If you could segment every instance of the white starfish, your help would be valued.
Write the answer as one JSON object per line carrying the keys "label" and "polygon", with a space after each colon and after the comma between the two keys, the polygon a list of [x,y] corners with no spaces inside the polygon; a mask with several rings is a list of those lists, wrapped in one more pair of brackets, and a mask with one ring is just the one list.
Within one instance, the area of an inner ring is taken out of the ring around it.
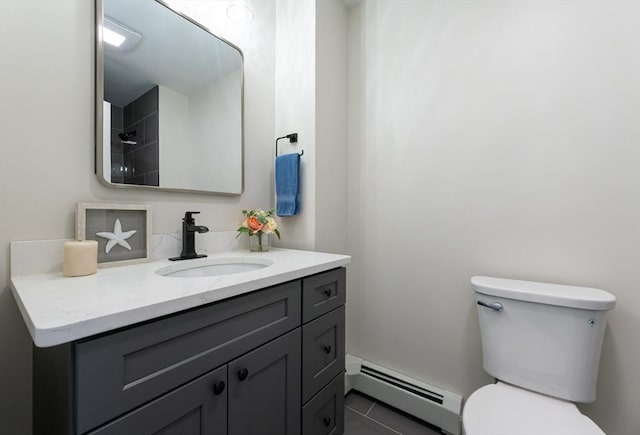
{"label": "white starfish", "polygon": [[120,220],[116,219],[114,228],[114,232],[97,232],[96,235],[97,236],[108,239],[106,246],[106,253],[108,254],[115,245],[119,245],[129,250],[133,249],[126,240],[127,239],[137,232],[137,230],[132,230],[123,232]]}

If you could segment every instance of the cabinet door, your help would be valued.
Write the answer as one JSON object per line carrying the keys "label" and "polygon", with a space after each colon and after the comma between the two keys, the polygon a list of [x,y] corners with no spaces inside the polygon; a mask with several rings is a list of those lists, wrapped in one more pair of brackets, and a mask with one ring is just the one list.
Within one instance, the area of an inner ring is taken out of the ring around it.
{"label": "cabinet door", "polygon": [[223,366],[143,406],[90,433],[90,435],[118,435],[129,434],[144,435],[148,434],[161,435],[227,435],[227,428],[226,424],[227,416],[227,367]]}
{"label": "cabinet door", "polygon": [[228,422],[229,435],[296,435],[300,433],[301,379],[301,334],[299,328],[262,346],[255,350],[229,363]]}

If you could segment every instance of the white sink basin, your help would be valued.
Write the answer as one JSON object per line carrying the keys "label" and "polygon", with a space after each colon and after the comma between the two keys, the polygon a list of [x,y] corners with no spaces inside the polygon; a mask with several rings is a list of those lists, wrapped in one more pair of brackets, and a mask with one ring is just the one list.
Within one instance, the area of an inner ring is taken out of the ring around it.
{"label": "white sink basin", "polygon": [[177,264],[163,267],[157,270],[155,273],[162,276],[167,277],[183,278],[188,277],[201,277],[216,276],[232,274],[244,273],[261,269],[273,264],[273,261],[264,258],[242,257],[234,257],[230,258],[216,258],[197,260],[186,260],[182,261]]}

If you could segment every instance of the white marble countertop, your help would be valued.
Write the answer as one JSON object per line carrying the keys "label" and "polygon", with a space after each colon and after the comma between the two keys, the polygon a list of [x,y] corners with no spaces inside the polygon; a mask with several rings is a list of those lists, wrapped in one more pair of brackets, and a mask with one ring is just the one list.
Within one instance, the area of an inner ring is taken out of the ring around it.
{"label": "white marble countertop", "polygon": [[269,267],[241,273],[218,276],[178,278],[161,276],[155,273],[160,268],[185,263],[194,265],[204,260],[189,260],[181,262],[162,260],[136,265],[99,269],[97,274],[83,277],[63,277],[61,272],[11,277],[12,291],[35,345],[39,347],[47,347],[69,342],[125,326],[217,301],[345,265],[351,262],[350,256],[286,249],[273,248],[267,253],[251,253],[244,251],[213,253],[203,261],[225,258],[257,258],[274,261]]}

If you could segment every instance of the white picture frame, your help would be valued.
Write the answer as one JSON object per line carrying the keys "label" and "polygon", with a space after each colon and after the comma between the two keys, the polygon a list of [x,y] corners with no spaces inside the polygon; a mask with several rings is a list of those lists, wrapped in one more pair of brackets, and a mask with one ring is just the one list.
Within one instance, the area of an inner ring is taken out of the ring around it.
{"label": "white picture frame", "polygon": [[98,265],[106,267],[134,264],[148,262],[152,257],[152,206],[143,204],[131,204],[97,203],[80,202],[77,206],[76,221],[76,239],[81,240],[96,240],[98,244]]}

